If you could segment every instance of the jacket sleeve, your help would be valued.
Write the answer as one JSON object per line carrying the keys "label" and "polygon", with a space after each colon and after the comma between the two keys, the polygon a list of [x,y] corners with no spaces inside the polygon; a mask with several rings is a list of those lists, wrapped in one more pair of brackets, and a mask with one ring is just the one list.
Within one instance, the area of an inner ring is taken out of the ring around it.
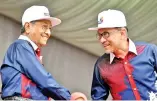
{"label": "jacket sleeve", "polygon": [[107,99],[109,94],[109,90],[108,85],[104,82],[106,81],[103,81],[102,77],[100,75],[99,69],[97,65],[97,62],[94,67],[93,79],[92,83],[91,92],[91,96],[93,100],[106,100]]}
{"label": "jacket sleeve", "polygon": [[19,64],[22,69],[23,72],[24,70],[25,75],[31,79],[31,80],[37,84],[37,85],[41,90],[44,95],[51,97],[55,100],[69,100],[71,95],[70,96],[70,92],[65,88],[59,85],[54,79],[51,74],[46,71],[43,66],[38,60],[35,55],[32,51],[33,50],[29,49],[26,47],[22,45],[18,45],[16,48],[16,64]]}
{"label": "jacket sleeve", "polygon": [[151,47],[151,49],[153,52],[153,58],[155,66],[155,70],[157,73],[157,46],[153,44]]}

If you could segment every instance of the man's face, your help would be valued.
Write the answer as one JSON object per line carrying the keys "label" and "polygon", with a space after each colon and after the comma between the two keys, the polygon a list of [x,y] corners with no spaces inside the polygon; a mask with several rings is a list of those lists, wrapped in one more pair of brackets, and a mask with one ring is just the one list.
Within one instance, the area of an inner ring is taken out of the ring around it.
{"label": "man's face", "polygon": [[35,43],[36,43],[38,47],[41,47],[46,45],[49,38],[51,34],[51,30],[52,26],[51,28],[51,22],[48,20],[39,20],[32,23],[28,23],[30,24],[29,27],[29,35],[28,35],[31,40]]}
{"label": "man's face", "polygon": [[99,29],[97,35],[99,41],[103,46],[105,49],[105,53],[111,53],[112,51],[112,53],[116,51],[116,50],[121,48],[121,43],[123,38],[124,40],[125,35],[122,34],[121,29],[122,28],[101,28],[103,29]]}

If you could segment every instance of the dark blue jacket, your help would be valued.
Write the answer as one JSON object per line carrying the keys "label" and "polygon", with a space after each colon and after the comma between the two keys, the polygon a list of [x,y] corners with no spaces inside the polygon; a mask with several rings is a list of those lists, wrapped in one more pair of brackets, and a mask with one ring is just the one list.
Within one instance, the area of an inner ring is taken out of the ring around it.
{"label": "dark blue jacket", "polygon": [[28,41],[19,39],[12,44],[11,44],[6,53],[1,67],[2,87],[2,98],[4,98],[10,96],[21,96],[25,98],[28,98],[36,100],[48,100],[49,97],[53,98],[55,100],[69,100],[70,98],[70,92],[65,88],[59,85],[54,79],[50,73],[45,70],[43,66],[37,58],[35,53],[31,45]]}
{"label": "dark blue jacket", "polygon": [[136,99],[145,100],[149,100],[154,101],[151,99],[154,99],[153,96],[157,98],[157,79],[156,75],[157,67],[157,46],[152,44],[140,42],[139,42],[135,44],[136,48],[138,54],[136,56],[133,52],[128,52],[127,56],[123,59],[120,59],[115,57],[112,63],[110,63],[110,56],[109,54],[105,54],[98,59],[95,65],[94,70],[92,86],[91,91],[91,96],[93,100],[104,100],[108,98],[109,92],[109,90],[114,100],[138,100]]}

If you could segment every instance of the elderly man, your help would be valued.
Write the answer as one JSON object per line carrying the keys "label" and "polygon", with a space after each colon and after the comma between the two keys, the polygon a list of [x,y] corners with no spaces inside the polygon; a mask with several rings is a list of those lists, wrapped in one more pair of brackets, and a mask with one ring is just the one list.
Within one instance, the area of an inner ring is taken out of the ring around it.
{"label": "elderly man", "polygon": [[107,10],[100,13],[99,12],[98,19],[98,27],[93,28],[89,28],[89,30],[96,30],[97,32],[98,39],[103,46],[105,50],[105,54],[100,57],[95,64],[93,76],[93,79],[91,91],[91,95],[92,99],[97,100],[104,100],[108,98],[109,92],[109,90],[113,98],[113,100],[145,100],[156,99],[157,97],[157,90],[155,86],[156,81],[157,61],[157,48],[155,45],[147,43],[141,42],[134,43],[129,37],[128,39],[127,31],[128,33],[127,26],[125,16],[121,11],[115,10]]}
{"label": "elderly man", "polygon": [[51,17],[50,17],[48,9],[44,6],[31,6],[30,8],[26,9],[22,17],[22,35],[20,35],[19,39],[12,43],[8,49],[5,55],[3,63],[1,67],[2,85],[2,99],[9,100],[32,100],[30,99],[37,100],[47,100],[53,98],[51,99],[58,100],[69,100],[71,96],[69,91],[65,88],[59,85],[54,79],[51,74],[46,71],[43,66],[40,54],[40,48],[46,45],[47,41],[49,38],[51,34],[51,28],[61,23],[61,20],[57,18]]}

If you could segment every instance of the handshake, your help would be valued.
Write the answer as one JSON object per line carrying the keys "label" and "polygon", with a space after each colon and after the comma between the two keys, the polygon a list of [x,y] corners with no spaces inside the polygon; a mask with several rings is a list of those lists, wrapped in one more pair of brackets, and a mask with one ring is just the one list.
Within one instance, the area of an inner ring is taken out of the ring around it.
{"label": "handshake", "polygon": [[86,95],[82,94],[84,93],[79,92],[75,92],[71,94],[71,99],[69,100],[74,100],[83,101],[87,101],[87,99]]}

